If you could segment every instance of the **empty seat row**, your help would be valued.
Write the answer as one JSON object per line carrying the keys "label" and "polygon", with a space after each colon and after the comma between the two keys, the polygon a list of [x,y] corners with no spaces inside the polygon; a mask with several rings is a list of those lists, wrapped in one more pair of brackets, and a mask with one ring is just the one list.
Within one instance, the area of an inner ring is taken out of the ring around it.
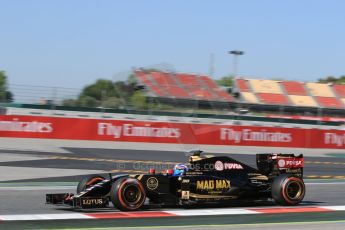
{"label": "empty seat row", "polygon": [[315,97],[315,98],[319,105],[323,107],[336,108],[343,108],[344,106],[342,102],[335,97]]}
{"label": "empty seat row", "polygon": [[345,85],[333,85],[333,89],[334,91],[340,99],[340,100],[344,105],[345,103]]}
{"label": "empty seat row", "polygon": [[304,107],[306,106],[309,107],[316,107],[318,106],[315,100],[310,96],[293,95],[289,95],[289,99],[291,100],[292,104],[292,105]]}
{"label": "empty seat row", "polygon": [[249,82],[251,87],[255,93],[266,93],[281,94],[283,93],[278,82],[277,81],[269,80],[263,80],[251,79]]}
{"label": "empty seat row", "polygon": [[151,72],[150,74],[152,78],[158,85],[165,86],[175,86],[177,85],[176,81],[172,78],[172,76],[167,73],[159,72]]}
{"label": "empty seat row", "polygon": [[282,89],[289,95],[293,95],[306,96],[308,95],[303,83],[299,82],[291,81],[285,81],[281,82]]}
{"label": "empty seat row", "polygon": [[316,83],[306,83],[306,87],[307,87],[311,95],[318,97],[335,97],[335,96],[330,87],[328,84]]}
{"label": "empty seat row", "polygon": [[338,96],[338,97],[343,98],[345,98],[345,85],[333,85],[333,88],[336,93]]}
{"label": "empty seat row", "polygon": [[176,74],[176,77],[179,82],[183,85],[189,87],[201,87],[201,85],[196,76],[195,75],[187,74]]}

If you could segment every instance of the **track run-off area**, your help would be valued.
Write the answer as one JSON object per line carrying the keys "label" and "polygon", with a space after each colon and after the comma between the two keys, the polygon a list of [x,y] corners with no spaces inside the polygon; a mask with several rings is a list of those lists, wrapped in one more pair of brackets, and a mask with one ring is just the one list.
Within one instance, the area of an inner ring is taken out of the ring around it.
{"label": "track run-off area", "polygon": [[[58,147],[54,144],[43,142],[32,146],[24,145],[18,142],[17,146],[7,146],[0,149],[0,229],[58,229],[62,228],[75,229],[145,229],[149,228],[178,229],[287,229],[295,228],[316,229],[332,228],[337,229],[345,229],[345,151],[311,150],[291,151],[296,154],[303,153],[305,157],[305,168],[304,172],[307,192],[302,204],[294,207],[286,207],[278,206],[272,203],[234,205],[229,207],[212,207],[208,208],[196,207],[186,209],[176,207],[150,208],[137,212],[120,212],[112,208],[100,210],[75,210],[45,205],[45,193],[75,192],[77,182],[84,176],[90,174],[101,174],[105,176],[110,172],[114,175],[120,173],[146,173],[148,169],[154,167],[157,171],[171,168],[177,163],[186,162],[188,158],[187,147],[183,146],[182,150],[174,149],[169,146],[161,146],[143,147],[132,145],[126,148],[122,146],[107,146],[103,148],[96,143],[94,147],[82,144],[76,145],[62,144]],[[277,149],[259,149],[255,152],[251,149],[239,147],[235,149],[218,149],[214,151],[206,148],[205,155],[212,156],[231,154],[231,157],[255,167],[255,153],[277,152]],[[290,151],[285,148],[281,150],[285,153]]]}

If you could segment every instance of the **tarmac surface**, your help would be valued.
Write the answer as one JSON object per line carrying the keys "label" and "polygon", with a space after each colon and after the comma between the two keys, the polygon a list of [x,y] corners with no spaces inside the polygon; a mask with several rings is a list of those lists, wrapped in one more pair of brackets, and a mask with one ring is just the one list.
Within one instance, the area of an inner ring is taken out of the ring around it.
{"label": "tarmac surface", "polygon": [[[0,193],[1,207],[5,207],[0,209],[0,215],[19,214],[29,214],[52,213],[57,213],[74,212],[73,210],[63,207],[58,207],[45,204],[45,194],[50,193],[63,193],[67,192],[71,193],[75,193],[76,187],[76,183],[38,183],[32,182],[31,184],[25,183],[0,183]],[[330,206],[345,205],[344,193],[345,189],[345,182],[318,182],[308,181],[306,184],[306,195],[303,202],[303,206]],[[277,206],[272,203],[264,204],[265,205]],[[111,208],[103,211],[115,211]],[[238,207],[237,203],[236,205],[231,207]],[[252,207],[247,205],[242,207]]]}
{"label": "tarmac surface", "polygon": [[[45,152],[14,150],[0,150],[0,182],[51,181],[78,181],[86,174],[102,174],[110,172],[115,174],[120,173],[145,173],[151,168],[155,168],[157,172],[172,168],[176,164],[188,161],[188,154],[181,151],[166,151],[144,150],[86,148],[69,148],[64,148],[65,153]],[[305,163],[304,174],[306,179],[345,179],[345,157],[342,155],[316,156],[305,156]],[[205,156],[227,155],[256,168],[255,155],[243,153],[237,154],[230,154],[226,152],[220,153],[207,153],[206,151]]]}
{"label": "tarmac surface", "polygon": [[[85,174],[102,174],[107,176],[109,171],[113,174],[124,173],[142,173],[153,167],[158,171],[173,167],[177,163],[186,162],[189,156],[182,151],[163,146],[158,151],[154,145],[150,150],[145,144],[142,150],[136,146],[131,149],[122,147],[116,148],[109,146],[102,147],[97,144],[93,147],[73,144],[48,146],[46,142],[38,143],[34,146],[24,145],[21,139],[17,147],[9,142],[4,148],[0,147],[0,215],[38,214],[61,214],[80,213],[69,209],[58,208],[44,204],[45,193],[75,192],[76,184]],[[55,220],[33,221],[0,221],[0,229],[56,229],[63,228],[78,229],[82,228],[95,229],[145,229],[149,228],[168,229],[289,229],[345,229],[345,211],[313,213],[290,213],[251,215],[232,215],[155,218],[123,219],[83,220]],[[345,150],[330,151],[326,150],[318,150],[313,154],[314,150],[304,150],[305,160],[306,195],[302,207],[319,206],[345,206]],[[210,156],[229,154],[234,158],[255,167],[255,151],[248,154],[247,149],[232,151],[219,150],[205,153]],[[272,149],[259,149],[263,152],[271,152]],[[255,204],[241,208],[258,207]],[[100,211],[103,212],[114,212],[114,209]],[[5,140],[0,138],[0,142]],[[227,207],[227,209],[237,207]]]}

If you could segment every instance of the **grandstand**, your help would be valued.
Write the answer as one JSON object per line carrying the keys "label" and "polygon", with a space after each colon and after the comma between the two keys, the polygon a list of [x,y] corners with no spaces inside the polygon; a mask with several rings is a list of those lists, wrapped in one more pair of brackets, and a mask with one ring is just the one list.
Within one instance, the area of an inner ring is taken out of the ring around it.
{"label": "grandstand", "polygon": [[211,106],[217,105],[226,106],[231,109],[236,108],[247,108],[253,111],[268,112],[281,111],[282,109],[287,112],[294,113],[312,113],[317,114],[320,109],[325,110],[327,114],[337,113],[344,114],[345,100],[345,85],[336,85],[321,83],[290,81],[260,79],[236,78],[232,90],[232,94],[228,94],[227,90],[217,85],[215,81],[208,76],[192,74],[154,71],[140,69],[134,71],[138,81],[139,85],[144,86],[147,96],[156,98],[160,100],[169,99],[175,102],[181,103],[188,106],[188,102],[202,102],[206,105]]}
{"label": "grandstand", "polygon": [[140,83],[146,87],[149,95],[164,98],[199,100],[219,102],[240,102],[244,103],[268,105],[294,106],[299,107],[308,107],[335,108],[340,109],[344,108],[345,98],[345,85],[333,85],[321,83],[308,83],[293,81],[262,80],[260,79],[247,79],[239,78],[235,80],[234,92],[238,92],[239,98],[238,100],[216,84],[216,82],[207,76],[200,76],[192,74],[137,70],[135,73]]}
{"label": "grandstand", "polygon": [[344,85],[333,85],[321,83],[306,83],[294,81],[281,81],[269,80],[247,79],[242,79],[240,78],[235,80],[236,89],[240,97],[239,100],[245,103],[259,103],[269,105],[282,105],[287,106],[324,108],[335,109],[344,109],[345,89]]}
{"label": "grandstand", "polygon": [[229,94],[223,89],[216,84],[212,79],[207,76],[201,76],[193,74],[177,73],[160,72],[156,71],[152,71],[136,70],[135,74],[140,84],[144,85],[147,90],[149,95],[163,98],[178,99],[185,99],[210,101],[233,102],[235,101],[234,97]]}

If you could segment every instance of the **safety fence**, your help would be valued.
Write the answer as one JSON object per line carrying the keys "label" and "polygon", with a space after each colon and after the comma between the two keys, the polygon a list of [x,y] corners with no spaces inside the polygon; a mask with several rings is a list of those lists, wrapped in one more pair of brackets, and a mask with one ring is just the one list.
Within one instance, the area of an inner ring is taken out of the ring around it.
{"label": "safety fence", "polygon": [[280,118],[285,119],[302,120],[307,120],[312,121],[310,120],[317,121],[323,121],[327,122],[328,121],[341,122],[345,122],[345,118],[343,117],[329,117],[325,116],[321,117],[311,116],[306,116],[288,115],[279,115],[273,114],[275,115],[270,114],[265,116],[268,118]]}
{"label": "safety fence", "polygon": [[49,105],[24,104],[4,103],[0,105],[0,114],[15,115],[35,115],[48,116],[52,115],[57,116],[69,116],[77,114],[82,117],[104,118],[108,118],[122,114],[126,114],[130,116],[143,115],[152,116],[152,119],[161,117],[163,116],[185,118],[199,118],[229,120],[251,122],[273,122],[279,124],[290,124],[313,125],[340,126],[344,124],[345,118],[337,117],[328,117],[322,116],[318,117],[275,114],[265,114],[260,115],[227,113],[223,114],[215,112],[213,113],[208,113],[195,111],[185,110],[179,112],[175,111],[153,111],[145,110],[123,109],[90,108],[59,106],[54,106],[53,108]]}
{"label": "safety fence", "polygon": [[244,146],[288,147],[297,148],[320,148],[345,149],[345,129],[293,128],[254,126],[229,125],[219,124],[200,124],[165,122],[124,120],[108,119],[73,118],[40,116],[26,116],[0,115],[0,137],[33,138],[79,140],[92,140],[103,141],[126,142],[166,143],[183,144],[194,144]]}

